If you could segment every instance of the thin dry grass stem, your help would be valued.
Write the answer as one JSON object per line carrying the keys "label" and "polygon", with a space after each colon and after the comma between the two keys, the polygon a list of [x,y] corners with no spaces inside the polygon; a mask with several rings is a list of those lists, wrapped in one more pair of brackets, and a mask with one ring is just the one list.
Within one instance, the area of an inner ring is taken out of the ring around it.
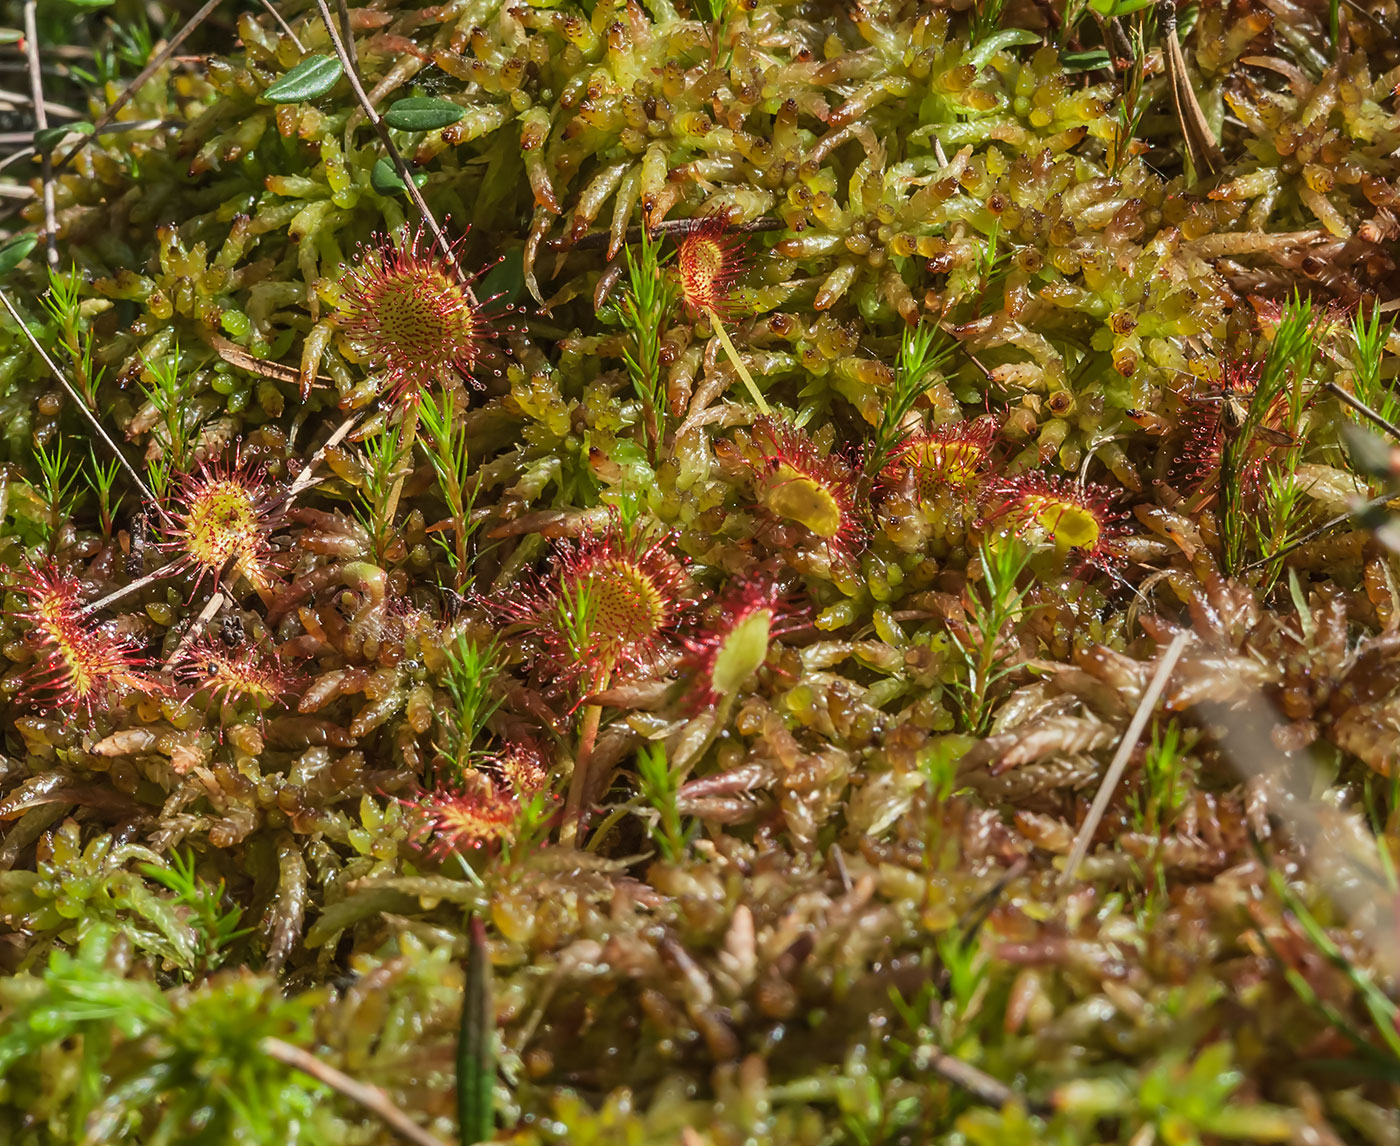
{"label": "thin dry grass stem", "polygon": [[560,845],[566,847],[575,846],[583,817],[586,811],[585,802],[591,779],[591,760],[600,725],[602,709],[600,705],[589,705],[584,708],[579,743],[572,774],[569,781],[559,839]]}
{"label": "thin dry grass stem", "polygon": [[1198,180],[1213,176],[1221,171],[1224,165],[1224,157],[1192,88],[1178,37],[1176,5],[1175,0],[1157,0],[1162,16],[1163,53],[1174,105],[1189,159]]}
{"label": "thin dry grass stem", "polygon": [[266,1037],[258,1044],[263,1053],[319,1081],[374,1114],[399,1135],[418,1146],[448,1146],[441,1139],[416,1124],[394,1104],[380,1088],[360,1082],[318,1059],[311,1053],[277,1038]]}
{"label": "thin dry grass stem", "polygon": [[[697,221],[692,218],[664,220],[651,225],[644,231],[641,226],[628,228],[623,234],[623,244],[638,244],[646,233],[654,238],[660,236],[683,236],[695,231]],[[590,232],[576,241],[565,239],[549,239],[544,245],[551,250],[582,250],[602,248],[610,244],[612,236],[608,230]],[[748,221],[729,224],[729,230],[736,234],[749,234],[786,230],[786,225],[783,220],[774,216],[764,216]]]}
{"label": "thin dry grass stem", "polygon": [[182,563],[178,560],[166,564],[158,569],[118,588],[105,596],[83,607],[82,611],[85,615],[95,613],[142,588],[178,571]]}
{"label": "thin dry grass stem", "polygon": [[923,1060],[935,1074],[961,1089],[978,1102],[999,1109],[1015,1099],[1034,1113],[1048,1113],[1049,1109],[1046,1104],[1028,1100],[1003,1082],[978,1068],[942,1051],[929,1048],[924,1052]]}
{"label": "thin dry grass stem", "polygon": [[765,416],[770,416],[772,411],[724,328],[721,318],[712,308],[707,313],[714,332],[719,339],[729,359],[743,381],[761,414]]}
{"label": "thin dry grass stem", "polygon": [[280,14],[269,0],[261,0],[262,5],[292,41],[300,52],[305,53],[306,49],[289,24]]}
{"label": "thin dry grass stem", "polygon": [[33,348],[41,357],[54,377],[75,403],[98,436],[109,448],[119,463],[148,503],[157,507],[158,511],[164,514],[152,492],[110,436],[73,385],[48,354],[23,320],[6,292],[0,289],[0,301]]}
{"label": "thin dry grass stem", "polygon": [[372,104],[360,80],[354,59],[336,27],[326,0],[316,0],[318,10],[359,105],[374,128],[392,161],[406,191],[432,235],[435,244],[463,283],[463,287],[474,306],[477,300],[470,284],[462,274],[452,250],[452,245],[421,194],[414,180],[412,171],[394,144],[384,123]]}
{"label": "thin dry grass stem", "polygon": [[358,72],[358,52],[354,40],[347,0],[336,0],[342,35],[352,71]]}
{"label": "thin dry grass stem", "polygon": [[186,23],[166,45],[154,54],[146,66],[97,120],[92,131],[84,134],[63,157],[53,164],[53,169],[56,173],[66,167],[95,137],[101,129],[113,121],[122,108],[131,100],[139,89],[169,60],[184,42],[219,5],[222,0],[208,0]]}
{"label": "thin dry grass stem", "polygon": [[404,412],[400,432],[400,442],[405,462],[396,478],[385,506],[384,520],[391,528],[407,477],[411,475],[413,468],[413,450],[417,439],[418,419],[418,401],[416,397]]}
{"label": "thin dry grass stem", "polygon": [[351,415],[345,419],[315,453],[289,488],[284,503],[284,507],[289,507],[293,500],[311,486],[315,480],[313,476],[316,466],[323,458],[326,452],[339,444],[354,428],[358,422],[358,415]]}
{"label": "thin dry grass stem", "polygon": [[1365,403],[1333,381],[1329,380],[1323,383],[1324,388],[1332,393],[1347,405],[1394,438],[1400,441],[1400,428],[1372,409]]}
{"label": "thin dry grass stem", "polygon": [[1311,529],[1280,550],[1241,567],[1239,571],[1241,574],[1279,560],[1285,557],[1327,533],[1334,528],[1368,511],[1385,506],[1395,499],[1395,493],[1386,493],[1363,503],[1347,513],[1337,515]]}
{"label": "thin dry grass stem", "polygon": [[[225,605],[237,603],[229,596],[226,586],[221,582],[194,622],[190,626],[168,658],[161,666],[161,673],[169,673],[191,645],[204,631]],[[220,577],[228,573],[226,568]]]}
{"label": "thin dry grass stem", "polygon": [[1109,766],[1076,838],[1057,885],[1062,891],[1068,889],[1086,855],[1094,835],[1125,769],[1132,752],[1138,743],[1190,635],[1189,630],[1183,630],[1176,635],[1167,647]]}
{"label": "thin dry grass stem", "polygon": [[[49,126],[43,88],[39,54],[36,15],[37,0],[26,0],[23,13],[26,57],[31,87],[36,133],[46,131]],[[53,183],[53,167],[51,150],[45,149],[41,151],[42,171],[42,191],[44,212],[46,257],[50,266],[57,266],[58,256],[56,241],[56,213]]]}

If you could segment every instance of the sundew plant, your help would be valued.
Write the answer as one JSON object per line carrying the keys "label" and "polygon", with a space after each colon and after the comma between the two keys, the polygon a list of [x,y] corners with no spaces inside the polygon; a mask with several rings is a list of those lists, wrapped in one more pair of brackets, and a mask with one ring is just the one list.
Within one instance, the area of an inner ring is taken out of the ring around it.
{"label": "sundew plant", "polygon": [[1393,0],[976,0],[704,0],[0,0],[0,1143],[325,1146],[545,1144],[1074,1146],[1245,1143],[1393,1146],[1400,1141],[1400,399],[1395,391],[1400,289],[1400,14]]}

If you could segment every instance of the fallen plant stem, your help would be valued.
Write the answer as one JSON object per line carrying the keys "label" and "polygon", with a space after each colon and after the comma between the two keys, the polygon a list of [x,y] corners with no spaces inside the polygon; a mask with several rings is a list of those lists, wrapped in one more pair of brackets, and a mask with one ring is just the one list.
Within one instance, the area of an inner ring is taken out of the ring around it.
{"label": "fallen plant stem", "polygon": [[[37,0],[26,0],[23,15],[25,31],[25,49],[31,87],[36,134],[47,131],[49,125],[44,96],[38,46],[36,15]],[[42,168],[41,172],[45,235],[46,258],[50,266],[57,266],[56,221],[52,152],[47,148],[42,151]]]}
{"label": "fallen plant stem", "polygon": [[767,416],[771,414],[771,409],[756,384],[751,374],[743,362],[724,328],[720,317],[711,309],[706,312],[714,331],[731,362],[745,384],[761,414]]}
{"label": "fallen plant stem", "polygon": [[573,769],[569,782],[560,832],[560,844],[567,847],[575,845],[584,811],[584,803],[590,778],[591,757],[595,746],[601,718],[601,705],[586,705],[583,714],[578,746]]}
{"label": "fallen plant stem", "polygon": [[281,15],[269,0],[259,0],[266,10],[280,26],[300,52],[305,53],[306,49],[289,24]]}
{"label": "fallen plant stem", "polygon": [[56,364],[28,327],[5,291],[0,288],[0,300],[30,344],[41,357],[54,377],[73,400],[99,437],[107,446],[149,504],[155,506],[160,513],[165,514],[153,493],[110,436],[74,386]]}
{"label": "fallen plant stem", "polygon": [[1349,512],[1335,516],[1308,531],[1274,554],[1259,559],[1240,568],[1241,574],[1283,558],[1338,526],[1369,510],[1385,506],[1396,499],[1396,492],[1381,495],[1366,502]]}
{"label": "fallen plant stem", "polygon": [[441,1139],[416,1124],[394,1104],[380,1088],[360,1082],[322,1061],[309,1052],[277,1038],[269,1036],[262,1039],[259,1046],[263,1053],[319,1081],[377,1116],[394,1131],[417,1146],[448,1146]]}
{"label": "fallen plant stem", "polygon": [[927,1067],[940,1077],[963,1090],[980,1103],[999,1109],[1014,1101],[1018,1101],[1030,1111],[1037,1113],[1048,1113],[1050,1109],[1047,1104],[1026,1098],[998,1079],[976,1067],[942,1051],[926,1047],[921,1058]]}
{"label": "fallen plant stem", "polygon": [[1224,167],[1224,158],[1192,87],[1178,37],[1176,5],[1175,0],[1158,0],[1158,6],[1163,13],[1162,22],[1163,53],[1174,106],[1189,160],[1198,180],[1216,175]]}
{"label": "fallen plant stem", "polygon": [[1163,653],[1152,678],[1105,774],[1087,815],[1079,830],[1058,884],[1062,891],[1068,888],[1085,856],[1129,759],[1141,736],[1165,688],[1169,678],[1190,636],[1189,629],[1176,634]]}
{"label": "fallen plant stem", "polygon": [[1400,441],[1400,427],[1382,416],[1354,395],[1333,381],[1329,380],[1323,383],[1324,388],[1332,393],[1347,405],[1394,438]]}

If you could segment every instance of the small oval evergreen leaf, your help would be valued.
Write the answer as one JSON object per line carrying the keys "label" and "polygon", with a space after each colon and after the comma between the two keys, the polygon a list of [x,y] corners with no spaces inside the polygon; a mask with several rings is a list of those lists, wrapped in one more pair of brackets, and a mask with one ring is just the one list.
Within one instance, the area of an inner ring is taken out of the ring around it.
{"label": "small oval evergreen leaf", "polygon": [[[400,194],[406,190],[406,186],[399,175],[391,158],[385,155],[377,161],[371,172],[371,186],[378,194],[386,196]],[[419,173],[412,176],[415,186],[421,187],[427,182],[427,175]]]}
{"label": "small oval evergreen leaf", "polygon": [[330,91],[343,75],[342,65],[336,57],[317,54],[308,57],[263,92],[263,100],[272,103],[289,103],[314,99]]}
{"label": "small oval evergreen leaf", "polygon": [[0,275],[7,274],[27,258],[37,244],[39,237],[37,233],[27,232],[13,237],[0,245]]}
{"label": "small oval evergreen leaf", "polygon": [[385,111],[382,118],[387,125],[398,130],[423,132],[439,129],[458,122],[467,113],[463,107],[447,99],[423,97],[411,97],[398,100]]}
{"label": "small oval evergreen leaf", "polygon": [[63,125],[46,128],[35,132],[33,137],[35,150],[41,154],[51,150],[69,134],[89,132],[93,129],[92,123],[84,120]]}

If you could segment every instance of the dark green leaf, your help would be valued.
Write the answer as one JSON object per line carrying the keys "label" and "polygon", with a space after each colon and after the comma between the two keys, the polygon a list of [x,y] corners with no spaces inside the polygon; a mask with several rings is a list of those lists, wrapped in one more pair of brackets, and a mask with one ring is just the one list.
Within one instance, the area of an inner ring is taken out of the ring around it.
{"label": "dark green leaf", "polygon": [[466,113],[463,107],[447,99],[420,97],[411,97],[398,100],[383,113],[383,120],[389,126],[398,130],[423,132],[443,128],[459,121]]}
{"label": "dark green leaf", "polygon": [[330,91],[343,75],[343,68],[338,58],[324,55],[314,55],[308,57],[264,91],[262,98],[271,103],[293,103],[316,98]]}
{"label": "dark green leaf", "polygon": [[495,1075],[493,1039],[495,1024],[495,1015],[491,989],[490,962],[484,926],[479,918],[473,916],[470,921],[469,942],[457,1061],[457,1091],[460,1143],[465,1146],[488,1141],[494,1136],[493,1092]]}
{"label": "dark green leaf", "polygon": [[[384,156],[377,161],[371,172],[371,185],[376,192],[386,196],[399,194],[405,191],[406,187],[390,157]],[[414,184],[420,188],[427,182],[427,176],[422,173],[413,175]]]}
{"label": "dark green leaf", "polygon": [[509,305],[518,301],[524,291],[523,262],[523,248],[517,246],[507,251],[502,259],[481,278],[477,293],[482,298],[499,298],[504,304]]}
{"label": "dark green leaf", "polygon": [[0,275],[8,273],[26,259],[39,241],[39,236],[31,231],[14,236],[0,245]]}
{"label": "dark green leaf", "polygon": [[1061,53],[1060,60],[1066,71],[1074,73],[1094,71],[1109,68],[1111,62],[1109,54],[1105,49],[1094,49],[1082,51],[1069,51]]}
{"label": "dark green leaf", "polygon": [[1157,0],[1089,0],[1089,6],[1093,11],[1106,18],[1120,17],[1150,6]]}
{"label": "dark green leaf", "polygon": [[79,133],[91,131],[93,126],[90,122],[84,121],[71,123],[34,132],[34,147],[40,154],[50,151],[70,133]]}

